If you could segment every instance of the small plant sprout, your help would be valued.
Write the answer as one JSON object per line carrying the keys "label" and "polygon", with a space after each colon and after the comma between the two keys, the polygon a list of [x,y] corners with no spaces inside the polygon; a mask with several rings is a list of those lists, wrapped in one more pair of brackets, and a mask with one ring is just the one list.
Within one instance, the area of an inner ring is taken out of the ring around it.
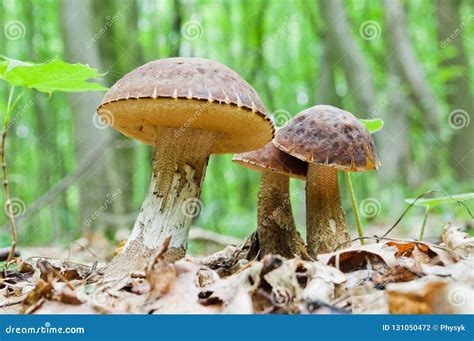
{"label": "small plant sprout", "polygon": [[441,205],[457,203],[466,209],[472,218],[472,214],[469,209],[465,204],[466,202],[474,199],[474,192],[461,194],[450,195],[432,198],[428,198],[414,199],[413,198],[405,199],[405,203],[412,205],[418,206],[424,208],[424,213],[419,236],[419,240],[422,241],[424,237],[425,228],[427,220],[429,214],[433,208]]}
{"label": "small plant sprout", "polygon": [[[357,201],[353,187],[350,172],[344,172],[347,190],[348,190],[354,215],[354,219],[356,224],[356,226],[360,240],[361,245],[364,245],[363,233],[363,229],[360,217]],[[384,123],[382,119],[359,119],[360,122],[366,127],[370,134],[372,134],[382,129]]]}
{"label": "small plant sprout", "polygon": [[[8,185],[6,153],[5,152],[7,132],[10,125],[10,120],[11,114],[23,95],[27,89],[33,89],[50,95],[54,92],[70,92],[103,91],[108,89],[97,83],[89,82],[101,76],[97,71],[87,65],[79,64],[70,64],[57,59],[38,64],[16,60],[4,56],[0,56],[0,79],[7,82],[9,86],[9,94],[5,114],[2,132],[0,157],[2,161],[3,184],[6,202],[5,207],[11,228],[12,242],[7,260],[7,264],[14,258],[17,241],[17,237],[15,217],[12,211],[9,187]],[[16,95],[16,88],[23,89],[20,93]]]}

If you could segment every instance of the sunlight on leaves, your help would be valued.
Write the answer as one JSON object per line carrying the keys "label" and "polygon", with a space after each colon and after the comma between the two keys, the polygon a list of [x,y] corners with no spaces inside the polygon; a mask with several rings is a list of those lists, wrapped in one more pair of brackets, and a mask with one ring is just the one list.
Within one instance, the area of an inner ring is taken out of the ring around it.
{"label": "sunlight on leaves", "polygon": [[32,88],[49,94],[55,91],[70,92],[99,91],[104,91],[108,89],[98,83],[88,82],[103,75],[96,70],[87,65],[81,64],[70,64],[57,59],[52,60],[41,64],[32,64],[19,61],[2,56],[3,61],[0,61],[0,76],[7,81],[13,86],[20,86],[28,88]]}

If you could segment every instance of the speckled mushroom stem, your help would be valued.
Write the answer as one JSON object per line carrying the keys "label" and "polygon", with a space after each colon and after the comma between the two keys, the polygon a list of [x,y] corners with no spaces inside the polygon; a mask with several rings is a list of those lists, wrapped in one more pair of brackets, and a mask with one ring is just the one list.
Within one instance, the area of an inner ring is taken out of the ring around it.
{"label": "speckled mushroom stem", "polygon": [[109,273],[126,271],[143,270],[152,255],[160,249],[166,238],[171,237],[169,247],[164,259],[171,262],[184,257],[187,247],[187,242],[191,221],[199,214],[202,207],[199,198],[202,183],[210,154],[218,133],[199,129],[179,129],[158,127],[157,131],[153,161],[153,172],[148,191],[132,231],[120,255],[113,259],[109,267]]}
{"label": "speckled mushroom stem", "polygon": [[272,254],[278,254],[287,258],[292,258],[297,255],[302,256],[306,255],[305,244],[296,228],[291,206],[289,191],[289,176],[273,172],[262,172],[261,179],[260,189],[258,197],[258,233],[261,255]]}
{"label": "speckled mushroom stem", "polygon": [[344,211],[342,210],[338,185],[338,178],[336,169],[322,165],[309,164],[308,169],[306,187],[307,236],[308,252],[312,258],[316,258],[317,254],[331,252],[340,244],[349,245],[350,237],[346,228]]}

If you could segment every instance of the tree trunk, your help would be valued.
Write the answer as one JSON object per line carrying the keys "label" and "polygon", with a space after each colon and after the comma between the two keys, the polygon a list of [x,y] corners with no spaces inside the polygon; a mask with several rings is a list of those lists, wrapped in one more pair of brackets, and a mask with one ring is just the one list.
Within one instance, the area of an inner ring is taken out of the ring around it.
{"label": "tree trunk", "polygon": [[355,111],[358,116],[366,117],[372,112],[375,99],[375,92],[373,82],[373,78],[365,58],[354,37],[345,10],[343,0],[319,0],[319,6],[327,26],[327,31],[322,33],[327,36],[326,42],[329,49],[334,52],[338,65],[342,65],[348,84],[349,93],[353,99],[355,104]]}
{"label": "tree trunk", "polygon": [[[127,1],[102,0],[94,2],[93,7],[96,14],[95,29],[98,32],[107,28],[103,34],[96,43],[103,64],[109,72],[106,76],[108,85],[111,86],[124,75],[144,63],[142,47],[138,41],[138,16],[137,1]],[[106,159],[107,167],[115,171],[107,173],[107,183],[111,193],[121,189],[121,195],[114,200],[108,210],[115,216],[124,216],[134,211],[133,201],[134,193],[134,173],[136,169],[131,164],[135,158],[135,146],[132,140],[120,134],[116,148],[111,149]],[[108,224],[107,229],[109,235],[114,235],[116,230],[120,228],[128,228],[126,221],[121,221]]]}
{"label": "tree trunk", "polygon": [[[460,67],[461,71],[453,78],[447,81],[445,85],[445,91],[450,113],[448,117],[448,124],[453,129],[453,133],[450,150],[451,164],[456,176],[460,180],[472,180],[474,173],[474,128],[474,100],[471,88],[471,72],[463,42],[464,30],[463,22],[460,17],[461,0],[438,0],[437,6],[438,26],[438,36],[442,48],[451,46],[455,48],[456,54],[450,58],[443,59],[442,67]],[[454,34],[453,40],[449,37]],[[461,33],[455,34],[461,30]]]}
{"label": "tree trunk", "polygon": [[170,33],[171,39],[170,44],[171,48],[169,57],[176,57],[180,56],[181,44],[181,38],[182,16],[182,9],[181,5],[180,0],[174,0],[173,3],[174,10],[173,13],[172,25],[172,29]]}
{"label": "tree trunk", "polygon": [[318,85],[316,94],[317,104],[325,104],[340,107],[342,106],[341,98],[337,94],[336,89],[335,76],[334,72],[336,68],[336,58],[331,50],[330,43],[326,40],[328,40],[327,34],[322,33],[321,40],[323,43],[322,52],[320,57],[319,76]]}
{"label": "tree trunk", "polygon": [[[394,183],[397,187],[400,183],[407,183],[408,179],[413,180],[412,177],[418,178],[418,174],[404,174],[400,172],[400,165],[407,165],[411,164],[409,138],[409,127],[408,116],[411,103],[405,92],[402,81],[398,73],[391,55],[387,56],[388,73],[385,90],[386,95],[379,107],[374,110],[374,117],[381,117],[385,121],[383,132],[378,137],[377,150],[384,165],[377,172],[380,180],[387,185],[391,187]],[[396,148],[393,147],[396,143]]]}
{"label": "tree trunk", "polygon": [[[80,62],[101,69],[97,48],[97,44],[93,44],[86,48],[87,43],[95,33],[90,30],[91,24],[91,0],[84,0],[79,7],[75,0],[63,0],[61,4],[61,16],[64,34],[65,49],[67,58],[72,62]],[[76,149],[76,159],[79,163],[96,145],[104,142],[107,137],[108,132],[94,127],[92,119],[103,94],[96,92],[90,92],[81,94],[69,94],[68,98],[71,108],[74,112],[75,139]],[[79,186],[80,196],[80,217],[81,227],[87,229],[91,228],[87,222],[89,218],[96,215],[97,211],[104,203],[107,190],[104,180],[106,175],[104,163],[99,161],[90,168],[90,176]],[[94,228],[103,228],[99,216],[94,222]]]}
{"label": "tree trunk", "polygon": [[[427,151],[438,141],[440,131],[439,126],[440,113],[437,101],[435,95],[426,78],[422,67],[418,61],[413,47],[409,39],[410,35],[407,28],[404,10],[399,0],[384,0],[384,8],[387,31],[388,46],[387,55],[393,55],[393,59],[395,64],[404,81],[409,85],[411,95],[424,117],[423,123],[425,133],[424,144]],[[426,176],[433,176],[437,174],[439,161],[435,153],[430,152],[425,155],[423,174]]]}

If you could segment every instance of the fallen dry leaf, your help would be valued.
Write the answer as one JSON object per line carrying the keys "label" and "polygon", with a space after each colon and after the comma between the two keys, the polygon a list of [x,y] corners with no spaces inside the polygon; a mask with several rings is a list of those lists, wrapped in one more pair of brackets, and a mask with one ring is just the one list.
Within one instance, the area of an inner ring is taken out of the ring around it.
{"label": "fallen dry leaf", "polygon": [[431,314],[474,313],[474,308],[473,291],[470,286],[453,283],[440,277],[430,276],[404,283],[398,283],[388,284],[386,290],[391,314]]}
{"label": "fallen dry leaf", "polygon": [[380,290],[376,290],[373,286],[366,285],[361,287],[350,289],[349,292],[352,310],[352,314],[387,314],[389,310],[389,305],[386,297],[384,292]]}
{"label": "fallen dry leaf", "polygon": [[245,289],[248,292],[253,292],[258,286],[260,282],[260,273],[263,267],[262,262],[250,262],[246,268],[232,275],[219,280],[199,293],[199,302],[204,305],[212,305],[216,304],[225,306],[233,300],[239,288]]}
{"label": "fallen dry leaf", "polygon": [[442,241],[447,247],[460,255],[465,257],[470,256],[474,256],[474,238],[469,236],[467,233],[461,231],[461,228],[450,224],[447,224],[442,234]]}

